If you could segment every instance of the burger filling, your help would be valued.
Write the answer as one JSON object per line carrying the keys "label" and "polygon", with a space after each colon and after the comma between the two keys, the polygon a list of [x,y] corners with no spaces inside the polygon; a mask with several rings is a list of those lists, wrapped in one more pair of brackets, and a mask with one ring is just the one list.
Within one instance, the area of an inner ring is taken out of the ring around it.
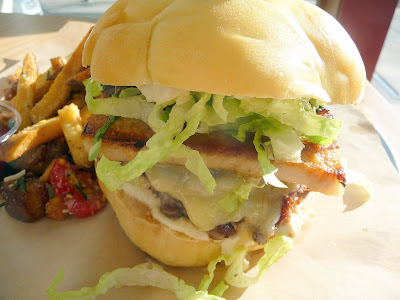
{"label": "burger filling", "polygon": [[154,218],[168,227],[196,239],[223,241],[233,240],[238,237],[250,243],[264,244],[275,235],[294,236],[308,216],[308,189],[304,184],[315,190],[328,193],[344,183],[344,174],[338,157],[336,140],[342,121],[334,120],[324,104],[313,99],[299,99],[281,100],[216,95],[198,92],[192,92],[154,85],[135,87],[104,86],[91,79],[85,83],[87,91],[86,101],[90,110],[95,116],[90,118],[83,133],[84,141],[93,143],[90,150],[91,159],[101,156],[96,169],[99,178],[110,191],[121,189],[147,205],[151,210]]}
{"label": "burger filling", "polygon": [[[197,177],[205,192],[215,194],[217,185],[215,177],[200,152],[185,144],[191,137],[200,134],[211,134],[217,132],[232,137],[241,143],[250,141],[256,153],[263,182],[248,182],[235,192],[242,199],[247,198],[253,185],[266,184],[281,188],[286,188],[285,184],[275,176],[278,169],[275,165],[280,162],[295,164],[302,163],[302,152],[306,145],[311,143],[323,147],[331,145],[336,139],[341,127],[341,121],[332,119],[318,113],[326,105],[314,99],[277,99],[227,96],[187,91],[154,85],[135,87],[105,87],[92,79],[86,82],[86,101],[92,114],[109,114],[108,123],[97,131],[90,153],[91,160],[99,155],[103,137],[111,125],[120,117],[130,118],[140,120],[149,126],[153,133],[145,142],[145,146],[126,165],[102,155],[97,167],[97,175],[109,190],[113,191],[120,188],[122,184],[140,176],[160,162],[171,160],[180,161],[190,173]],[[218,202],[228,210],[234,210],[240,202],[234,196],[232,201],[226,200]],[[109,97],[113,88],[115,92]]]}

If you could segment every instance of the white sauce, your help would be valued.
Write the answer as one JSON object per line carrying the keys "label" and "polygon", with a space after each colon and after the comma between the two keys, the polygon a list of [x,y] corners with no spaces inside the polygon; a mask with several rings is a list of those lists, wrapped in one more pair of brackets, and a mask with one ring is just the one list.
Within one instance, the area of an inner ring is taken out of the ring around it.
{"label": "white sauce", "polygon": [[[160,210],[160,199],[152,192],[143,185],[135,184],[135,180],[123,184],[122,190],[129,195],[135,198],[139,201],[146,204],[151,210],[153,217],[162,224],[170,228],[175,231],[180,232],[194,239],[207,241],[210,240],[208,234],[197,229],[188,219],[184,218],[180,218],[174,219],[166,217]],[[148,180],[142,176],[141,180]]]}

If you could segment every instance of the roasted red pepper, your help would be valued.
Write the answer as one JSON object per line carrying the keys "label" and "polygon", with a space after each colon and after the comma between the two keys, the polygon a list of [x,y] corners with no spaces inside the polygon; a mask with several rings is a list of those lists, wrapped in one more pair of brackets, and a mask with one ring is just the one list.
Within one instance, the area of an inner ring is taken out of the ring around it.
{"label": "roasted red pepper", "polygon": [[55,163],[51,171],[50,181],[54,189],[55,194],[61,196],[64,200],[64,202],[67,207],[69,212],[80,218],[86,217],[94,213],[106,205],[106,199],[101,190],[96,179],[93,178],[91,173],[82,171],[75,166],[71,164],[64,158],[60,158]]}

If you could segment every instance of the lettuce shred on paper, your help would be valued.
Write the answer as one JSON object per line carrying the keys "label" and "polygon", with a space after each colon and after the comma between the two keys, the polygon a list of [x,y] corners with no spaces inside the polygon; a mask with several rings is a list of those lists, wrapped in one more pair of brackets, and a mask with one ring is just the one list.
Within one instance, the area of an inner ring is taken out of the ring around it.
{"label": "lettuce shred on paper", "polygon": [[[292,249],[292,241],[289,237],[283,236],[278,236],[271,239],[264,247],[264,254],[257,264],[257,274],[252,277],[246,274],[243,269],[243,261],[248,251],[244,246],[236,250],[230,255],[221,255],[209,263],[207,270],[209,271],[204,277],[197,290],[193,287],[187,284],[182,280],[167,272],[158,264],[151,262],[142,263],[132,268],[121,268],[105,274],[101,276],[97,285],[93,287],[85,287],[79,290],[57,293],[56,288],[59,283],[63,280],[64,274],[62,268],[57,274],[51,285],[46,291],[51,300],[71,300],[76,299],[85,300],[94,299],[98,296],[106,294],[108,290],[125,286],[150,286],[168,290],[174,293],[181,300],[208,299],[213,300],[222,299],[223,294],[229,286],[242,288],[250,286],[256,283],[264,274],[271,265]],[[214,278],[214,274],[217,264],[223,261],[228,268],[224,279],[216,285],[213,291],[207,291]]]}

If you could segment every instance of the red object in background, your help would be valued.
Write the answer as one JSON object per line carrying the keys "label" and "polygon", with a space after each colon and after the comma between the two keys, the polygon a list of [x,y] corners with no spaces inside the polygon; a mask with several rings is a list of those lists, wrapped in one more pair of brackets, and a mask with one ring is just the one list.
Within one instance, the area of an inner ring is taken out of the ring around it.
{"label": "red object in background", "polygon": [[341,0],[338,12],[337,13],[336,18],[348,32],[356,44],[363,59],[366,68],[367,78],[371,79],[382,48],[387,33],[396,8],[398,0]]}
{"label": "red object in background", "polygon": [[0,136],[2,136],[6,134],[10,129],[10,128],[2,123],[0,123]]}

